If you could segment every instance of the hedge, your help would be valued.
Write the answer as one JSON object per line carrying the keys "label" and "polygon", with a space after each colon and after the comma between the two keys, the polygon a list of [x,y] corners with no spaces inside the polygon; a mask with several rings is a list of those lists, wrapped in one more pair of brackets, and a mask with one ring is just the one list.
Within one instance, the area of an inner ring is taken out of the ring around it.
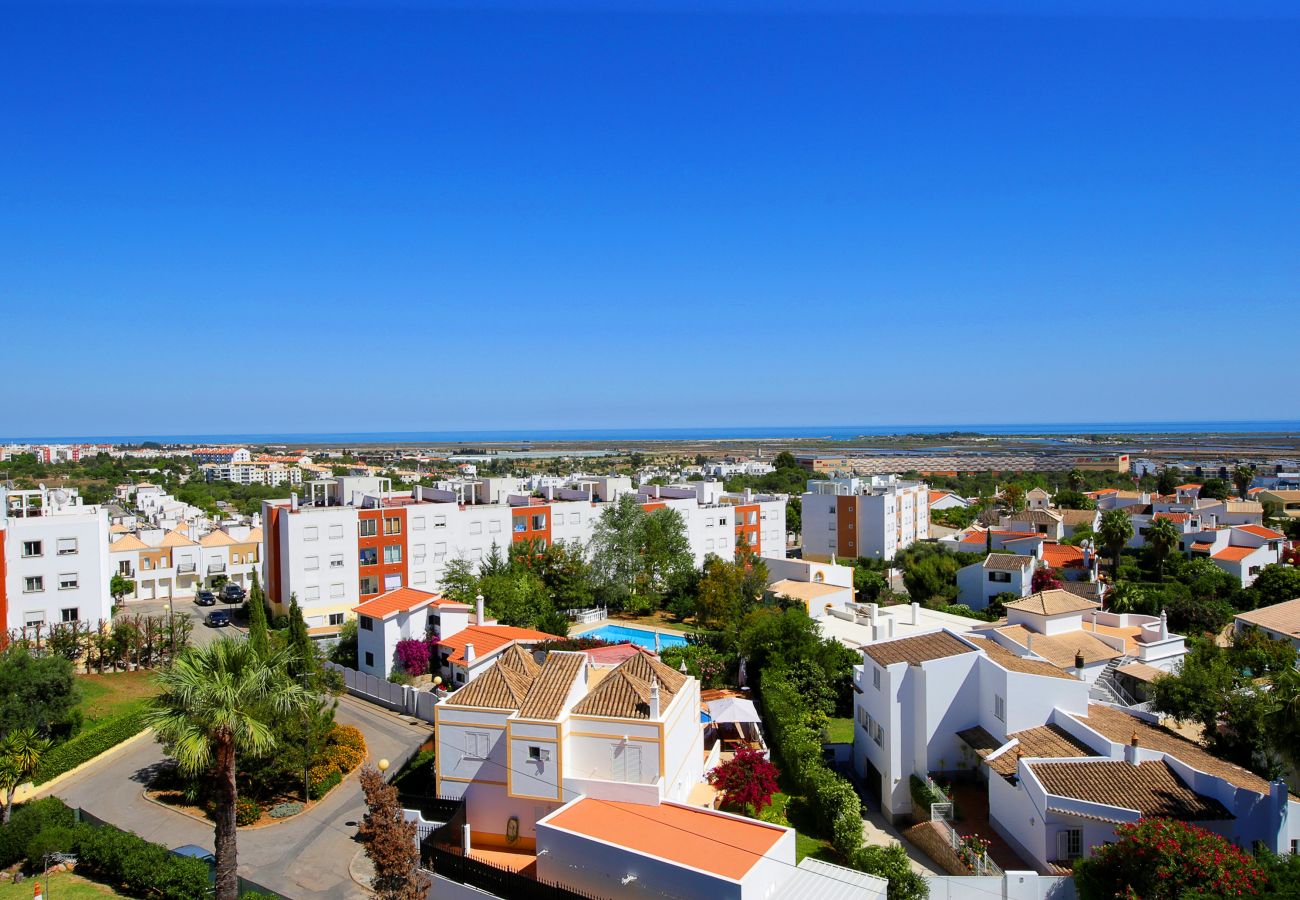
{"label": "hedge", "polygon": [[28,846],[37,835],[46,829],[60,827],[71,827],[75,821],[74,813],[57,797],[47,797],[27,802],[15,808],[8,824],[0,828],[0,868],[6,868],[25,858]]}
{"label": "hedge", "polygon": [[203,861],[173,854],[164,846],[147,841],[132,833],[106,826],[101,828],[80,828],[74,851],[78,858],[76,872],[115,888],[122,889],[130,896],[156,898],[163,900],[201,900],[207,895],[210,881],[209,865]]}
{"label": "hedge", "polygon": [[71,770],[139,733],[146,727],[145,714],[142,709],[104,720],[70,739],[52,748],[44,755],[32,782],[38,785]]}

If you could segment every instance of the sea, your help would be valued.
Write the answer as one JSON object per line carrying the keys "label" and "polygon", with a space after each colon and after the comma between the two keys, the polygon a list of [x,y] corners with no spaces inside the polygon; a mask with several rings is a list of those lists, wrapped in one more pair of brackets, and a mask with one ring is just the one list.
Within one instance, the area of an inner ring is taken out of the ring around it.
{"label": "sea", "polygon": [[1246,420],[1242,421],[1171,421],[1022,423],[951,423],[928,425],[840,425],[643,428],[523,429],[371,432],[248,433],[22,436],[0,439],[0,443],[77,443],[138,444],[149,441],[165,444],[281,444],[288,445],[415,444],[503,444],[619,442],[825,439],[837,442],[872,436],[967,434],[997,436],[1104,435],[1147,434],[1300,434],[1300,420]]}

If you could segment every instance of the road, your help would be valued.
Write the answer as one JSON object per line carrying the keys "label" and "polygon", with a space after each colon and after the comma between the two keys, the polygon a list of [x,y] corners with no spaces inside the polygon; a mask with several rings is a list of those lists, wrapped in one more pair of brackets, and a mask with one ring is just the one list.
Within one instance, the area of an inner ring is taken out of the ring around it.
{"label": "road", "polygon": [[228,611],[232,613],[240,608],[240,604],[228,605],[219,601],[214,607],[201,607],[195,604],[192,595],[185,595],[170,602],[163,600],[126,601],[120,613],[126,615],[165,616],[169,605],[174,612],[188,616],[192,623],[191,644],[198,646],[204,646],[223,635],[243,635],[246,630],[232,625],[221,628],[210,628],[203,621],[209,611],[216,609]]}
{"label": "road", "polygon": [[[365,811],[359,784],[354,774],[316,807],[285,822],[263,828],[239,831],[239,874],[295,900],[316,897],[342,900],[369,896],[349,877],[348,866],[360,846],[355,841],[356,825]],[[141,793],[153,770],[165,758],[158,743],[144,739],[115,757],[94,765],[60,784],[52,792],[68,803],[149,840],[173,847],[188,843],[213,848],[213,832],[211,826],[144,799]],[[413,722],[349,696],[339,702],[335,721],[359,727],[366,737],[370,763],[386,757],[396,767],[431,734],[431,726]]]}

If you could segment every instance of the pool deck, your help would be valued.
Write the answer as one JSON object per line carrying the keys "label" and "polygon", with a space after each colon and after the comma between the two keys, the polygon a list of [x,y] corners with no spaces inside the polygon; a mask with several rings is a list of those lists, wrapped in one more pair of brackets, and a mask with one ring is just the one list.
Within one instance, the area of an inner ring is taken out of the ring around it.
{"label": "pool deck", "polygon": [[575,637],[606,626],[613,626],[678,637],[683,639],[690,633],[682,630],[637,623],[629,623],[616,619],[608,618],[595,623],[576,624],[569,628],[569,637]]}

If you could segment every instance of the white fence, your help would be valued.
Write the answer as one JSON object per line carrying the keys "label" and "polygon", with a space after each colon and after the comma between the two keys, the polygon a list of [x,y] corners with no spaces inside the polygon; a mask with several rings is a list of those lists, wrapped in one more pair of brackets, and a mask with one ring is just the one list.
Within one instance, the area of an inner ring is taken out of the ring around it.
{"label": "white fence", "polygon": [[990,900],[1076,900],[1074,878],[1063,876],[1043,876],[1031,871],[1010,871],[998,876],[926,876],[930,900],[967,900],[974,897]]}
{"label": "white fence", "polygon": [[567,616],[576,624],[590,624],[603,621],[607,618],[607,607],[592,607],[594,608],[568,609],[565,611]]}
{"label": "white fence", "polygon": [[394,684],[372,675],[326,661],[325,667],[342,674],[348,693],[391,710],[432,723],[434,719],[434,708],[438,700],[432,691],[419,691],[411,686]]}

